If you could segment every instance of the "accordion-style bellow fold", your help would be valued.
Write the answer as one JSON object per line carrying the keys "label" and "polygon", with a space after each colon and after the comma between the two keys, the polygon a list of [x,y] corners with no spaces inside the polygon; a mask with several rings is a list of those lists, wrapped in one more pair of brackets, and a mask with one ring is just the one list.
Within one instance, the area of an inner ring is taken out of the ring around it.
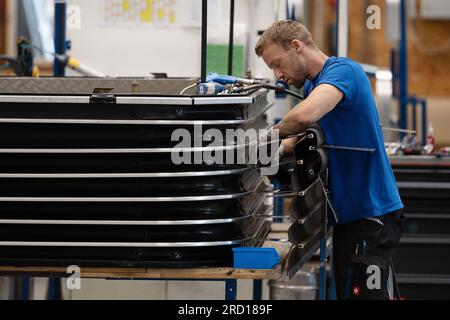
{"label": "accordion-style bellow fold", "polygon": [[[190,151],[190,160],[177,166],[172,160],[173,151],[179,142],[171,140],[174,130],[182,129],[193,137],[202,139],[206,131],[213,128],[225,135],[228,130],[267,129],[263,114],[271,107],[264,89],[252,94],[221,97],[177,96],[181,89],[192,83],[192,79],[147,80],[143,79],[31,79],[1,78],[0,83],[0,140],[0,264],[20,266],[67,266],[73,264],[81,266],[142,267],[184,267],[232,266],[232,248],[242,246],[260,246],[270,230],[271,219],[261,218],[270,214],[273,207],[265,202],[267,196],[257,193],[270,187],[257,169],[246,163],[209,164],[204,158],[196,162],[211,142],[206,140],[196,149]],[[223,148],[216,148],[213,152],[243,148],[234,141],[223,140]],[[96,88],[113,88],[106,98],[92,94]],[[136,82],[143,94],[130,93]],[[195,130],[195,126],[201,126],[202,131]]]}

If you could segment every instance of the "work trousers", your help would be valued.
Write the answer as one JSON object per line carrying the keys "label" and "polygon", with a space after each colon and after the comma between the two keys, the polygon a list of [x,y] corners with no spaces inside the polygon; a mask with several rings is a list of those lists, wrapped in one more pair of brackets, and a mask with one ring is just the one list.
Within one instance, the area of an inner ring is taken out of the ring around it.
{"label": "work trousers", "polygon": [[351,299],[374,300],[384,300],[393,299],[392,293],[394,289],[399,296],[392,260],[397,245],[403,233],[405,218],[402,211],[398,211],[380,217],[360,220],[340,225],[334,226],[333,245],[334,272],[336,284],[337,296],[339,300]]}

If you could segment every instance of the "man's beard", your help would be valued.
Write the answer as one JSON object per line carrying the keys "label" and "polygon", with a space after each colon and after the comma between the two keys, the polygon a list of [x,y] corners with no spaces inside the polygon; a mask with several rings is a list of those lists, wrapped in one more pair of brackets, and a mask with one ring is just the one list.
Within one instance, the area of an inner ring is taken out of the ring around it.
{"label": "man's beard", "polygon": [[300,79],[297,81],[296,79],[294,86],[299,89],[303,88],[304,85],[306,81],[306,77],[302,78],[304,79]]}
{"label": "man's beard", "polygon": [[297,62],[294,65],[294,75],[296,76],[293,82],[293,85],[299,89],[301,89],[304,85],[306,81],[307,78],[306,73],[303,67],[304,66],[299,65],[301,64]]}

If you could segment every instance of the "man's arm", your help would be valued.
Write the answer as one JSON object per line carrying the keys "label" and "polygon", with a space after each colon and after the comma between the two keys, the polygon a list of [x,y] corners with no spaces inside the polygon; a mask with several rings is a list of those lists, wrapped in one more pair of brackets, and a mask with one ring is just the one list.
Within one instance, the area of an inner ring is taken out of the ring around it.
{"label": "man's arm", "polygon": [[304,131],[320,120],[325,115],[334,109],[340,101],[344,98],[344,94],[334,86],[327,84],[321,84],[311,92],[307,99],[303,101],[288,113],[283,119],[275,128],[279,130],[280,136],[284,136],[299,133]]}

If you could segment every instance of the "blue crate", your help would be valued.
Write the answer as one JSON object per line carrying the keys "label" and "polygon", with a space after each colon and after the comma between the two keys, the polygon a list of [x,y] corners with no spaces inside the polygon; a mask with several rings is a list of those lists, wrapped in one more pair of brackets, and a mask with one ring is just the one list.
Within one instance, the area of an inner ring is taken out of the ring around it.
{"label": "blue crate", "polygon": [[280,263],[281,259],[277,251],[273,248],[246,247],[239,248],[233,248],[234,262],[234,268],[239,269],[275,269],[278,264]]}

